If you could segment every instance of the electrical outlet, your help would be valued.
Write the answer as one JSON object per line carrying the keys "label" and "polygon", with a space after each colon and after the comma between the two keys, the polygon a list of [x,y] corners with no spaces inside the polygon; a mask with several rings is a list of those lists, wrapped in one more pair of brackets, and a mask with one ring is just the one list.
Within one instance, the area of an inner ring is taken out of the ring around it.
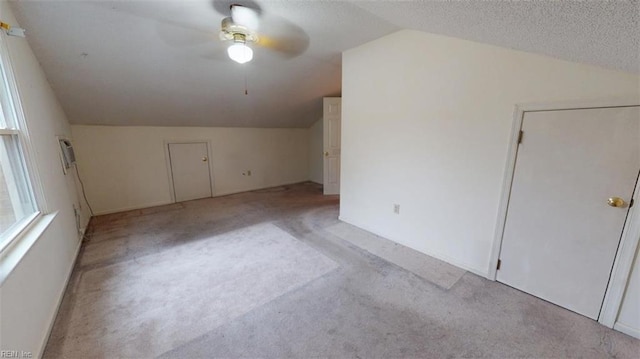
{"label": "electrical outlet", "polygon": [[393,208],[393,212],[396,214],[399,214],[400,212],[400,205],[398,204],[394,204]]}

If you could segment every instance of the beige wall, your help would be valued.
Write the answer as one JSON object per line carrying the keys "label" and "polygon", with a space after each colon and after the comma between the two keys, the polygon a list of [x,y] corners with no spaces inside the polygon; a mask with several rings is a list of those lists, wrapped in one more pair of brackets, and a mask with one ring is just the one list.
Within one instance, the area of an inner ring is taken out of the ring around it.
{"label": "beige wall", "polygon": [[[8,37],[7,42],[34,152],[35,167],[40,176],[46,206],[42,203],[42,209],[51,214],[57,213],[48,227],[5,279],[6,272],[1,273],[4,280],[0,287],[0,350],[20,350],[32,352],[34,358],[40,355],[61,298],[80,243],[72,206],[79,207],[73,175],[64,175],[61,166],[56,135],[71,136],[67,119],[26,40],[22,38]],[[6,1],[1,1],[0,6],[0,19],[11,24],[17,23]],[[81,226],[85,226],[89,216],[84,216]],[[8,269],[3,261],[2,270]]]}
{"label": "beige wall", "polygon": [[[342,187],[340,216],[343,220],[428,254],[483,275],[487,275],[515,104],[521,103],[570,101],[626,97],[640,98],[638,76],[473,42],[408,30],[396,33],[345,52],[343,56]],[[393,203],[401,204],[400,215],[393,214]]]}
{"label": "beige wall", "polygon": [[310,180],[317,183],[322,184],[324,179],[323,166],[324,161],[323,150],[323,120],[321,119],[313,124],[309,129],[309,158]]}
{"label": "beige wall", "polygon": [[[207,128],[185,127],[136,127],[72,125],[79,171],[85,184],[87,196],[96,214],[107,213],[171,203],[171,189],[165,152],[165,142],[178,141],[212,141],[210,164],[213,168],[214,196],[304,181],[309,179],[308,156],[308,129]],[[250,169],[252,176],[242,175]]]}

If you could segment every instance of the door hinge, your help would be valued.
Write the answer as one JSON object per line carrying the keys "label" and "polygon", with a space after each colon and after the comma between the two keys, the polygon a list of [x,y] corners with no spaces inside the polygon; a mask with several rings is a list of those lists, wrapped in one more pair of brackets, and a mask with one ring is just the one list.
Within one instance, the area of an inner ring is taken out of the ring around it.
{"label": "door hinge", "polygon": [[524,132],[522,130],[519,132],[518,139],[518,144],[522,143]]}
{"label": "door hinge", "polygon": [[631,199],[629,203],[629,208],[633,207],[634,203],[634,199]]}
{"label": "door hinge", "polygon": [[498,260],[496,269],[499,270],[500,270],[501,265],[501,261],[499,258]]}

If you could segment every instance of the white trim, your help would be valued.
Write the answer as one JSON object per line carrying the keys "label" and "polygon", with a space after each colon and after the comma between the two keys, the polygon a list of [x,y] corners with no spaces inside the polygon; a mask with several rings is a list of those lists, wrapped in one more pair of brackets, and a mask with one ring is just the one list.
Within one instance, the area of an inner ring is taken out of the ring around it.
{"label": "white trim", "polygon": [[347,218],[340,214],[338,218],[341,221],[359,228],[366,231],[374,234],[378,236],[412,249],[416,251],[442,261],[460,268],[466,271],[471,272],[482,277],[487,277],[487,272],[463,262],[451,257],[438,252],[431,251],[427,252],[427,251],[420,250],[405,243],[394,240],[371,229],[367,226]]}
{"label": "white trim", "polygon": [[[125,212],[127,211],[144,209],[149,208],[173,204],[177,202],[173,201],[162,201],[146,204],[120,208],[116,209],[110,209],[93,213],[95,216],[102,215]],[[311,181],[305,180],[300,181],[290,182],[276,185],[270,185],[263,187],[245,189],[234,191],[216,193],[212,198],[221,197],[236,194],[262,190],[271,188],[275,188],[283,186],[306,183]]]}
{"label": "white trim", "polygon": [[640,193],[639,183],[634,190],[634,199],[635,205],[630,208],[613,265],[610,278],[601,309],[598,321],[602,324],[608,327],[613,327],[618,316],[632,268],[636,251],[640,238],[640,211],[638,209],[640,202]]}
{"label": "white trim", "polygon": [[169,143],[174,143],[173,141],[163,140],[163,149],[165,157],[165,168],[166,168],[169,187],[170,203],[176,203],[175,197],[173,177],[172,172],[170,156],[169,147]]}
{"label": "white trim", "polygon": [[262,187],[243,189],[224,192],[217,193],[217,194],[213,196],[214,198],[219,197],[227,196],[240,193],[244,193],[263,190],[268,189],[291,185],[307,183],[312,181],[306,180],[302,180],[300,181],[288,182],[280,184],[274,185],[269,185]]}
{"label": "white trim", "polygon": [[163,142],[165,157],[166,168],[169,182],[171,203],[176,203],[174,183],[173,178],[172,171],[169,148],[169,144],[179,144],[202,143],[206,143],[207,145],[208,166],[209,170],[210,182],[211,197],[216,197],[215,184],[215,180],[212,162],[212,140],[208,139],[196,140],[166,140],[166,138]]}
{"label": "white trim", "polygon": [[[11,204],[11,208],[15,219],[19,220],[25,216],[28,212],[37,211],[37,205],[33,196],[29,177],[25,172],[25,168],[23,158],[23,152],[21,148],[19,136],[11,135],[0,135],[0,138],[5,137],[16,145],[17,151],[4,143],[5,150],[0,152],[0,164],[3,173],[6,187]],[[29,205],[26,209],[24,199],[22,193],[26,193],[28,197]]]}
{"label": "white trim", "polygon": [[[24,237],[28,237],[29,228],[37,221],[42,211],[46,211],[47,205],[36,164],[36,160],[32,145],[21,99],[20,89],[14,73],[11,56],[5,32],[0,32],[0,70],[4,76],[4,82],[1,86],[6,86],[7,91],[5,95],[10,98],[9,105],[14,122],[9,125],[13,128],[0,129],[0,135],[15,138],[18,153],[14,153],[9,160],[9,153],[2,155],[2,161],[5,165],[3,169],[5,173],[5,177],[15,216],[18,220],[2,238],[0,242],[0,257],[16,252],[8,250]],[[30,203],[28,212],[22,202],[27,199],[17,194],[24,191]],[[13,171],[14,166],[8,164],[20,165],[19,175]],[[0,281],[4,281],[5,267],[0,274]],[[16,259],[11,256],[12,260]]]}
{"label": "white trim", "polygon": [[505,171],[503,179],[502,190],[498,211],[497,222],[495,227],[494,236],[488,270],[487,278],[495,281],[497,276],[497,267],[501,246],[503,233],[505,225],[507,212],[517,155],[518,141],[519,133],[521,129],[525,110],[519,105],[515,105],[512,128],[507,157],[507,162],[505,167]]}
{"label": "white trim", "polygon": [[58,212],[43,216],[37,216],[37,220],[32,220],[29,224],[0,254],[0,287],[4,282],[18,265],[24,257],[46,230],[57,215]]}
{"label": "white trim", "polygon": [[38,208],[45,213],[52,211],[46,199],[41,179],[36,165],[37,161],[37,155],[33,149],[33,144],[31,140],[29,128],[23,106],[21,100],[21,91],[14,74],[9,47],[7,43],[7,38],[5,33],[0,31],[0,47],[6,55],[2,57],[0,66],[4,66],[4,72],[9,86],[8,87],[12,97],[16,118],[16,125],[19,129],[20,148],[23,152],[24,161],[27,172],[27,177],[30,181],[31,192]]}
{"label": "white trim", "polygon": [[[496,268],[499,257],[514,172],[517,156],[518,138],[522,125],[523,117],[526,112],[617,107],[640,106],[640,100],[631,98],[612,99],[572,102],[521,104],[515,106],[511,135],[506,163],[500,200],[489,265],[487,279],[496,280],[497,272]],[[628,280],[633,262],[634,253],[640,239],[640,212],[637,205],[630,209],[622,235],[609,283],[599,318],[600,323],[609,327],[613,327],[616,318],[624,295],[624,289]],[[640,204],[638,196],[638,188],[635,189],[635,201]]]}
{"label": "white trim", "polygon": [[94,212],[94,216],[104,215],[129,211],[142,209],[160,206],[167,205],[175,203],[174,201],[160,201],[154,202],[144,204],[118,208],[114,209],[109,209],[101,211]]}
{"label": "white trim", "polygon": [[[37,211],[14,223],[5,233],[0,234],[0,259],[3,255],[5,250],[6,250],[25,233],[26,233],[36,220],[42,213]],[[5,241],[8,237],[9,239]]]}
{"label": "white trim", "polygon": [[633,337],[640,339],[640,329],[631,327],[624,324],[620,322],[616,322],[614,326],[613,325],[613,329],[621,332]]}
{"label": "white trim", "polygon": [[627,98],[595,99],[584,101],[572,101],[550,102],[540,102],[516,104],[517,108],[525,112],[551,111],[562,110],[590,109],[595,108],[623,107],[638,106],[640,102],[640,99],[629,97]]}
{"label": "white trim", "polygon": [[65,295],[77,261],[79,252],[83,242],[82,241],[78,241],[75,252],[74,259],[68,271],[65,283],[61,288],[55,308],[50,317],[47,331],[44,333],[46,333],[41,340],[40,345],[38,349],[38,353],[34,353],[34,357],[39,358],[41,357],[43,352],[52,332],[55,321],[63,301]]}

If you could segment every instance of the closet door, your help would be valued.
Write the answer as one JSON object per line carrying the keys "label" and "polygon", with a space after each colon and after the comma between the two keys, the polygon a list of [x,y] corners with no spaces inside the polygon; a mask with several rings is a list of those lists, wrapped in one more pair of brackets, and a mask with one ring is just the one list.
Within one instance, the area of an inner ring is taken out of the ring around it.
{"label": "closet door", "polygon": [[211,197],[212,195],[207,143],[169,143],[169,152],[174,193],[176,202],[186,201],[200,198]]}
{"label": "closet door", "polygon": [[640,168],[640,107],[605,108],[528,112],[523,117],[523,136],[518,151],[502,244],[497,280],[591,318],[598,318]]}

